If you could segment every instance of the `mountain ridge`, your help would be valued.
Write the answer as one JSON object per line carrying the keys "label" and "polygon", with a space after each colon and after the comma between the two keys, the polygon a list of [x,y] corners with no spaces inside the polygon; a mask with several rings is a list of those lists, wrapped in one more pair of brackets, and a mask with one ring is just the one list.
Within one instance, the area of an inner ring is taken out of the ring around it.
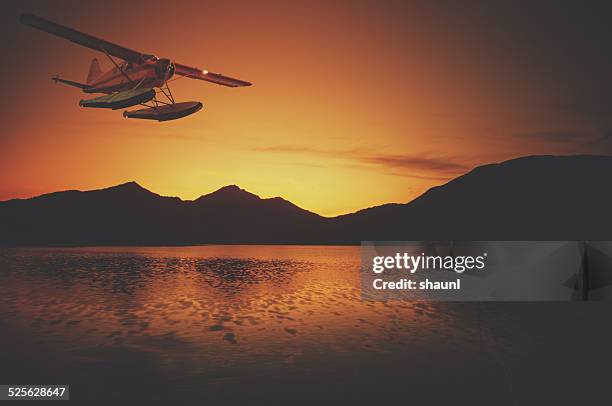
{"label": "mountain ridge", "polygon": [[212,243],[317,244],[351,244],[372,240],[437,240],[456,239],[473,240],[544,239],[548,240],[585,239],[612,239],[612,216],[608,213],[612,203],[612,193],[599,179],[612,172],[612,157],[600,155],[576,155],[560,156],[544,155],[515,158],[507,161],[480,166],[442,185],[433,187],[408,203],[389,203],[334,217],[324,217],[304,209],[280,197],[262,198],[235,185],[226,186],[193,200],[157,195],[133,181],[101,189],[86,191],[70,190],[50,193],[28,199],[16,199],[0,202],[0,245],[179,245]]}

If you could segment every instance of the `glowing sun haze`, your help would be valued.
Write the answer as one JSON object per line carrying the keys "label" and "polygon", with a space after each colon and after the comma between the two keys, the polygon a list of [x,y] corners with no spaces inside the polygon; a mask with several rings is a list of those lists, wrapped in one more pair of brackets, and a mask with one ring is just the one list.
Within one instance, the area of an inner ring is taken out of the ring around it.
{"label": "glowing sun haze", "polygon": [[[481,164],[529,154],[612,153],[609,107],[611,61],[607,50],[609,13],[596,7],[552,8],[556,3],[515,6],[511,3],[458,5],[453,2],[270,1],[224,2],[213,1],[132,3],[121,1],[75,2],[15,2],[7,2],[1,20],[3,60],[0,79],[4,95],[0,111],[3,130],[0,134],[0,200],[68,189],[94,189],[133,180],[157,193],[191,199],[232,183],[264,197],[281,196],[303,207],[324,215],[335,215],[387,202],[407,202],[431,186],[442,183]],[[91,58],[98,57],[104,69],[112,66],[101,54],[17,23],[21,12],[29,12],[137,50],[253,82],[253,87],[233,89],[183,78],[170,84],[178,101],[202,100],[205,109],[185,119],[163,123],[124,120],[120,112],[77,107],[84,95],[77,89],[51,83],[54,74],[71,80],[84,81]]]}

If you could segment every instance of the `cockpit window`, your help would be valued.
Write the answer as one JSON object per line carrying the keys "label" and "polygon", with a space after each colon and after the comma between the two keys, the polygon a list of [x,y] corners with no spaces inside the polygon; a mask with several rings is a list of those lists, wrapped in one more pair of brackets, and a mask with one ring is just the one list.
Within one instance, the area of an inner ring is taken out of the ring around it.
{"label": "cockpit window", "polygon": [[158,57],[154,55],[148,54],[144,54],[143,57],[143,59],[147,61],[150,60],[158,60]]}

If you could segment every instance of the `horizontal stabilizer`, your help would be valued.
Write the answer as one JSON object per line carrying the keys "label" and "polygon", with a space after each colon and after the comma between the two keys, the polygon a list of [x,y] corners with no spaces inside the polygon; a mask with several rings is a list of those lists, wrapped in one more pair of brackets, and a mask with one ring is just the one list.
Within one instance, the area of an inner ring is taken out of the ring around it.
{"label": "horizontal stabilizer", "polygon": [[59,78],[60,77],[56,76],[52,78],[53,81],[57,83],[59,82],[70,86],[77,87],[83,89],[87,89],[91,87],[89,85],[77,82]]}

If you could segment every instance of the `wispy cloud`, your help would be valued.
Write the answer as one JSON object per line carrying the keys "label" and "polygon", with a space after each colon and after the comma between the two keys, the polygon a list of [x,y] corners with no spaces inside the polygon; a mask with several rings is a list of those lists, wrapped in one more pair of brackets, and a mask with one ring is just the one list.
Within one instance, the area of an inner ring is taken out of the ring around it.
{"label": "wispy cloud", "polygon": [[516,135],[517,138],[527,138],[533,141],[548,143],[553,147],[560,148],[564,153],[570,153],[607,154],[612,154],[612,130],[586,130],[582,131],[578,130],[559,130],[555,131],[548,131],[525,133]]}
{"label": "wispy cloud", "polygon": [[294,153],[316,154],[319,155],[326,155],[334,153],[334,154],[338,152],[300,145],[294,145],[286,144],[284,145],[279,145],[265,146],[252,148],[253,151],[262,152]]}
{"label": "wispy cloud", "polygon": [[525,137],[540,141],[560,143],[582,143],[589,139],[593,137],[589,134],[579,131],[563,130],[561,131],[547,131],[519,134],[519,137]]}
{"label": "wispy cloud", "polygon": [[349,161],[349,166],[361,169],[368,168],[374,168],[393,175],[433,180],[446,180],[471,170],[471,166],[452,158],[434,155],[430,153],[420,154],[390,154],[378,153],[361,148],[343,149],[325,149],[311,146],[284,144],[259,147],[253,148],[254,151],[275,153],[309,155],[323,156],[340,161]]}
{"label": "wispy cloud", "polygon": [[390,168],[411,170],[441,174],[453,175],[466,172],[470,167],[462,163],[456,162],[448,158],[423,155],[381,155],[372,155],[361,158],[366,162]]}

